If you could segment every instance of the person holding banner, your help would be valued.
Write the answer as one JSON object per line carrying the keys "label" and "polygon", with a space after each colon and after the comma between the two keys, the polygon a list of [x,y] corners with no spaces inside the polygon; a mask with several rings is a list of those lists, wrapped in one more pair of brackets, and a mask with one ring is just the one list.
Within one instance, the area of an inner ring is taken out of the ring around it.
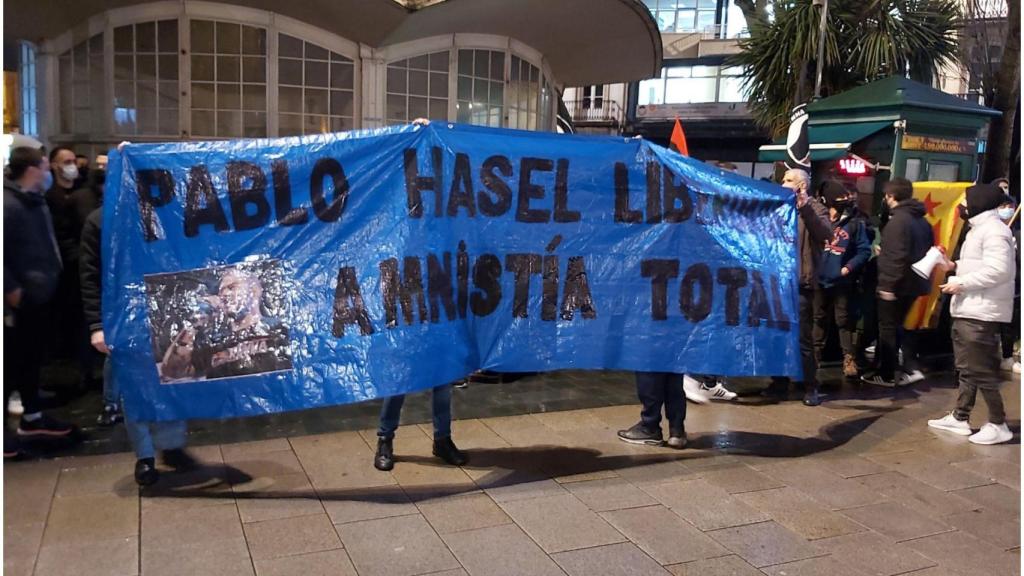
{"label": "person holding banner", "polygon": [[[923,257],[934,244],[934,234],[925,217],[926,211],[923,203],[913,197],[912,182],[903,178],[894,178],[883,185],[884,202],[891,216],[882,232],[878,265],[878,280],[877,284],[879,333],[876,349],[878,371],[863,376],[861,380],[866,383],[886,387],[895,387],[898,381],[911,383],[908,377],[897,373],[898,356],[901,345],[902,325],[911,307],[917,298],[930,292],[930,280],[919,276],[911,266]],[[912,369],[916,355],[911,338],[904,338],[902,344],[905,366]]]}
{"label": "person holding banner", "polygon": [[[959,393],[955,409],[941,419],[929,420],[928,426],[968,437],[971,443],[987,445],[1003,443],[1012,440],[1013,434],[1006,424],[1003,400],[999,388],[1003,381],[1000,371],[1000,358],[994,352],[999,343],[1000,324],[1011,321],[1016,271],[1013,260],[1015,253],[1011,231],[999,218],[997,210],[1006,198],[998,186],[979,184],[966,189],[966,218],[970,227],[963,244],[958,261],[946,263],[947,271],[956,271],[941,287],[943,293],[952,295],[950,314],[953,319],[952,334],[955,362],[959,379]],[[969,420],[979,390],[989,409],[989,421],[975,434],[971,428]]]}
{"label": "person holding banner", "polygon": [[[431,393],[434,439],[432,453],[450,466],[462,466],[468,462],[468,456],[456,446],[451,438],[451,430],[452,412],[451,408],[452,392],[452,384],[447,384],[433,388]],[[394,466],[393,440],[400,421],[401,410],[405,400],[405,394],[387,397],[382,405],[378,435],[378,443],[374,461],[375,468],[382,471],[390,471]]]}

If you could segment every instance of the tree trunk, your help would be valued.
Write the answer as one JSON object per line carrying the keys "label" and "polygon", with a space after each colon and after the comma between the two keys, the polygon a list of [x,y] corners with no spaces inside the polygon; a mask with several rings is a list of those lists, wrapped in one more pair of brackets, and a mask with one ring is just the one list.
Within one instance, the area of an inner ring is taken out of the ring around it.
{"label": "tree trunk", "polygon": [[1013,136],[1013,130],[1020,93],[1020,0],[1008,0],[1008,29],[996,82],[995,99],[990,105],[1001,112],[1002,116],[992,121],[990,127],[984,166],[981,181],[986,182],[1008,175]]}
{"label": "tree trunk", "polygon": [[767,12],[767,0],[735,0],[735,4],[743,13],[747,26],[748,31],[752,30],[758,25],[767,23],[768,19]]}

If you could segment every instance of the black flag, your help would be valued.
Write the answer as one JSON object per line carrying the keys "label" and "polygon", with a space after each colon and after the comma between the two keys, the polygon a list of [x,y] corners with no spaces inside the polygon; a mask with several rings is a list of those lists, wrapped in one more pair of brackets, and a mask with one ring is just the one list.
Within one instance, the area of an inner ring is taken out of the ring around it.
{"label": "black flag", "polygon": [[790,169],[801,169],[809,172],[811,167],[810,162],[809,144],[807,123],[809,118],[804,103],[794,108],[791,114],[791,123],[789,127],[786,143],[787,158],[785,164]]}

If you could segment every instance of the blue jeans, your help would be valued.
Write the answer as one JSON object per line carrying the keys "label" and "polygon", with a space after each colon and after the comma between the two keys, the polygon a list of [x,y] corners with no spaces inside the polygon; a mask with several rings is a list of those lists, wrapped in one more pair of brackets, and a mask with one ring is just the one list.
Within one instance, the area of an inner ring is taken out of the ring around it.
{"label": "blue jeans", "polygon": [[686,413],[686,404],[683,388],[683,375],[665,372],[636,372],[635,376],[638,395],[642,405],[641,416],[641,421],[644,427],[650,430],[660,429],[663,408],[671,432],[683,432]]}
{"label": "blue jeans", "polygon": [[[179,449],[185,447],[187,434],[187,426],[185,421],[152,422],[139,422],[132,419],[131,414],[126,413],[125,418],[126,431],[138,459],[149,458],[154,458],[157,450]],[[120,404],[120,393],[118,384],[113,374],[112,365],[109,357],[105,360],[103,372],[103,399],[106,404]]]}
{"label": "blue jeans", "polygon": [[[447,384],[436,387],[432,390],[432,410],[434,434],[434,439],[439,440],[451,437],[451,427],[452,413],[451,409],[452,385]],[[385,399],[381,411],[378,437],[385,440],[392,440],[399,425],[402,406],[406,395],[397,395]]]}

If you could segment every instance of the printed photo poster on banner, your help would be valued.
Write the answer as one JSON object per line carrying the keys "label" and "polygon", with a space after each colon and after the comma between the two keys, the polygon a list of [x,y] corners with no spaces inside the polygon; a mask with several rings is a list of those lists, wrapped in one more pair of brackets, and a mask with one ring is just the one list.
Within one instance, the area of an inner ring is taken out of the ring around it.
{"label": "printed photo poster on banner", "polygon": [[262,260],[235,265],[145,276],[152,344],[161,383],[167,384],[286,371],[292,368],[289,334],[289,305],[282,263],[277,260]]}
{"label": "printed photo poster on banner", "polygon": [[126,406],[140,420],[239,417],[365,401],[444,385],[481,369],[512,372],[601,369],[706,373],[728,376],[800,376],[797,315],[796,207],[791,190],[733,174],[639,139],[569,135],[434,123],[276,139],[129,145],[111,156],[103,224],[103,325]]}

